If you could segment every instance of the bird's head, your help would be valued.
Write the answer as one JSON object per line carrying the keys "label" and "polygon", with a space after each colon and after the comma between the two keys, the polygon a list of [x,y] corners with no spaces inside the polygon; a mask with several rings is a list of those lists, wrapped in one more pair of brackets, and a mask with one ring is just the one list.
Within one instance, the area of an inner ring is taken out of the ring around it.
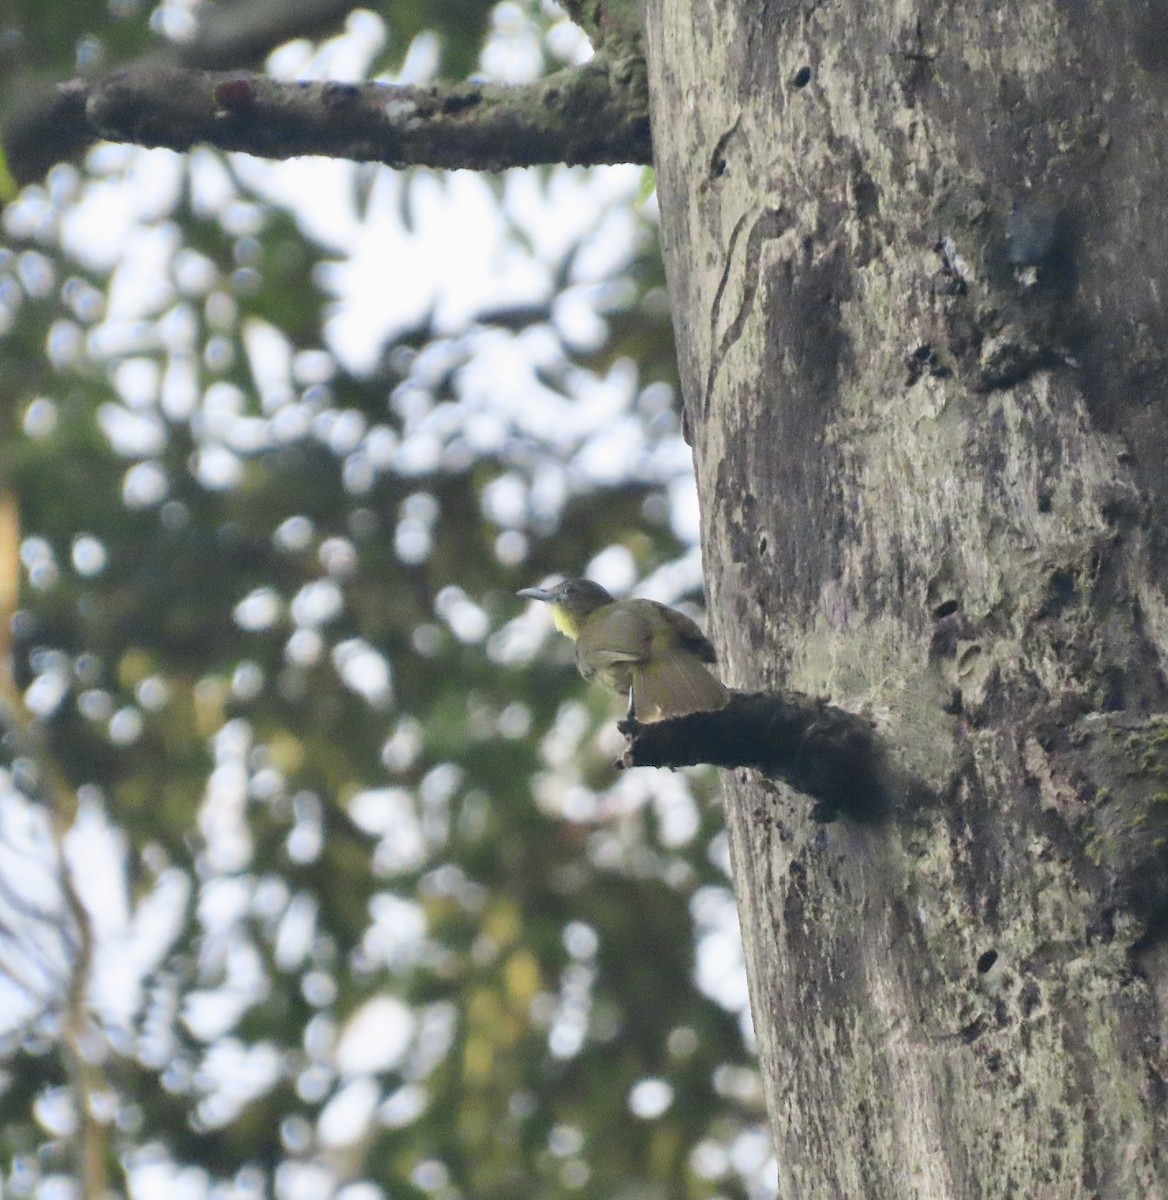
{"label": "bird's head", "polygon": [[574,640],[578,637],[581,624],[591,612],[614,601],[612,595],[600,585],[591,580],[579,578],[568,578],[551,589],[525,588],[519,591],[518,595],[548,603],[551,608],[554,623],[559,630]]}

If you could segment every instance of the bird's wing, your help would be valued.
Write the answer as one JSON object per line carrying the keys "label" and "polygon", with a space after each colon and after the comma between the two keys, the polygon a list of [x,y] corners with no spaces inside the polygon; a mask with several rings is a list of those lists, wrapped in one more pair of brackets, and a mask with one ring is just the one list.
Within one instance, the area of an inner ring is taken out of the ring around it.
{"label": "bird's wing", "polygon": [[704,662],[713,663],[716,659],[713,647],[697,624],[686,615],[674,609],[654,601],[645,600],[641,602],[652,606],[665,620],[676,635],[679,646]]}
{"label": "bird's wing", "polygon": [[594,612],[586,619],[588,654],[597,666],[622,662],[633,663],[643,661],[649,654],[654,625],[636,608],[627,603],[609,605]]}

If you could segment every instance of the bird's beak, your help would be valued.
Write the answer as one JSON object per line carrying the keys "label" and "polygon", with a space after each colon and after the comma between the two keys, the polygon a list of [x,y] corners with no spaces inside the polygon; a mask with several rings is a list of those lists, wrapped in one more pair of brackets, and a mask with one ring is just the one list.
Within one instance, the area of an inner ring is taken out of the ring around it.
{"label": "bird's beak", "polygon": [[525,588],[518,591],[516,595],[544,602],[551,602],[553,599],[553,593],[545,589],[535,588]]}

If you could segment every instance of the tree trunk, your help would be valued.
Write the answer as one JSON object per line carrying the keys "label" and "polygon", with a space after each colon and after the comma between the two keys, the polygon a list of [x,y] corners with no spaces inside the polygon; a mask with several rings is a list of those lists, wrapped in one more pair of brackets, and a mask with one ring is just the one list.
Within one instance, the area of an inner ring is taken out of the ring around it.
{"label": "tree trunk", "polygon": [[753,1004],[784,1198],[1154,1197],[1168,1195],[1168,783],[1166,460],[1168,241],[1168,20],[1157,0],[984,0],[825,4],[794,0],[648,0],[647,43],[663,241],[699,484],[712,623],[729,684],[743,689],[791,686],[871,716],[896,759],[918,783],[878,822],[816,824],[800,795],[749,770],[727,776],[725,796]]}

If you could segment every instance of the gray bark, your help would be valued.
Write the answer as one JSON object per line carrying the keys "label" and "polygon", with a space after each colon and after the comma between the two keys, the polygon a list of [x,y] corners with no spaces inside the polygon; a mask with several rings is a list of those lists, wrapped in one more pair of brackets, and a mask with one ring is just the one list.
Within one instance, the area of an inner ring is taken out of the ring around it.
{"label": "gray bark", "polygon": [[[214,72],[141,64],[92,82],[74,80],[60,86],[51,109],[58,139],[67,135],[74,149],[99,138],[184,151],[202,143],[277,160],[306,155],[326,155],[402,167],[414,165],[491,170],[559,161],[574,165],[650,160],[643,63],[639,58],[612,61],[597,54],[588,64],[562,70],[531,85],[450,84],[415,86],[283,81],[243,72]],[[35,154],[16,160],[20,170],[41,159]]]}
{"label": "gray bark", "polygon": [[982,0],[828,4],[782,0],[648,0],[646,42],[664,248],[698,477],[713,630],[729,685],[748,690],[791,686],[869,716],[915,786],[877,824],[815,823],[801,797],[748,769],[728,777],[725,798],[758,1037],[784,1198],[1154,1197],[1168,1195],[1168,784],[1166,437],[1168,246],[1168,20],[1152,0]]}

